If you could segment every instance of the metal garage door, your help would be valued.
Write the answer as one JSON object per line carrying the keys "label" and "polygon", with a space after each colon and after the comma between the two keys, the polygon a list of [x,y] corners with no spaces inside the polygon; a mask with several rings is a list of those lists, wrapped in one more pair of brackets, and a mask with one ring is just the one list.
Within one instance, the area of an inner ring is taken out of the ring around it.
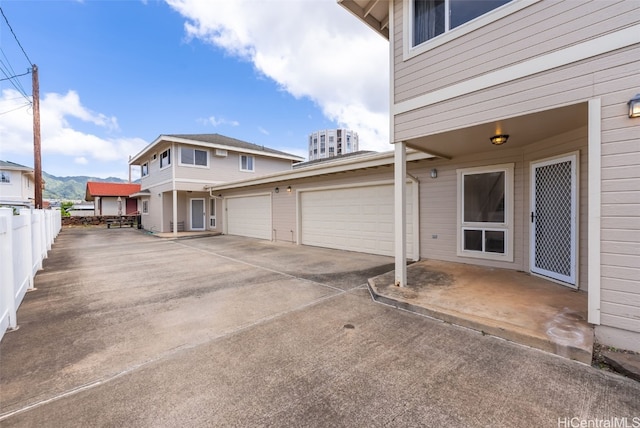
{"label": "metal garage door", "polygon": [[[301,244],[392,256],[394,252],[394,188],[392,184],[306,191],[300,193],[301,221]],[[414,215],[413,210],[413,184],[407,184],[407,256],[413,258]]]}
{"label": "metal garage door", "polygon": [[271,203],[271,197],[269,194],[238,197],[231,197],[226,199],[226,216],[227,234],[271,240],[272,234]]}

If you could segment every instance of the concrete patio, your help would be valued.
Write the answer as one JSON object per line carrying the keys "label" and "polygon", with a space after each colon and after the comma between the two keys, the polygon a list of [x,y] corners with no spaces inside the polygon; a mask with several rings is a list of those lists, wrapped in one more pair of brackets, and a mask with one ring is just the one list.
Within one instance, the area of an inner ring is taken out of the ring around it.
{"label": "concrete patio", "polygon": [[587,294],[557,284],[524,272],[433,260],[424,260],[408,266],[408,286],[400,288],[394,285],[394,271],[369,279],[369,287],[375,300],[438,319],[549,352],[587,364],[591,364],[594,338],[592,327],[587,323]]}

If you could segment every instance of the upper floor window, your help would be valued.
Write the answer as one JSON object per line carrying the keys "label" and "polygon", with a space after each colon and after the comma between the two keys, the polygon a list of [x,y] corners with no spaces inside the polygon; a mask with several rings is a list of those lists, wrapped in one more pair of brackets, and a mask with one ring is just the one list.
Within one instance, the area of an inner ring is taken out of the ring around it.
{"label": "upper floor window", "polygon": [[412,9],[411,14],[413,21],[413,29],[412,46],[417,46],[487,13],[511,1],[512,0],[412,0]]}
{"label": "upper floor window", "polygon": [[167,149],[160,154],[160,168],[163,168],[168,166],[171,165],[171,149]]}
{"label": "upper floor window", "polygon": [[148,175],[149,173],[149,166],[148,162],[146,162],[141,165],[141,176],[144,177]]}
{"label": "upper floor window", "polygon": [[240,170],[243,171],[249,171],[253,172],[254,170],[254,156],[248,155],[240,155]]}
{"label": "upper floor window", "polygon": [[11,175],[9,171],[0,171],[0,183],[6,184],[10,184],[11,182]]}
{"label": "upper floor window", "polygon": [[206,167],[208,166],[208,153],[206,150],[202,150],[186,147],[182,147],[180,150],[180,164],[185,165],[201,166]]}

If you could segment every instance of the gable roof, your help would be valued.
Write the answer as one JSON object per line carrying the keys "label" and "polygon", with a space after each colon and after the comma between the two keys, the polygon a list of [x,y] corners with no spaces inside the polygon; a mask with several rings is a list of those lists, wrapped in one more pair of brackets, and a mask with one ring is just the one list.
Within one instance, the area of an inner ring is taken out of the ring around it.
{"label": "gable roof", "polygon": [[89,201],[94,200],[94,197],[113,196],[127,197],[132,194],[139,192],[141,187],[141,184],[120,183],[102,182],[95,182],[87,181],[85,200]]}
{"label": "gable roof", "polygon": [[24,171],[33,172],[34,170],[33,168],[21,165],[13,162],[0,160],[0,168],[4,169],[13,170],[20,170]]}
{"label": "gable roof", "polygon": [[168,134],[162,135],[129,160],[129,165],[137,165],[141,161],[141,157],[149,152],[155,146],[163,142],[169,143],[173,142],[201,146],[211,148],[225,149],[233,151],[291,160],[295,162],[299,162],[304,160],[304,158],[288,153],[266,147],[262,145],[255,144],[222,135],[218,134]]}

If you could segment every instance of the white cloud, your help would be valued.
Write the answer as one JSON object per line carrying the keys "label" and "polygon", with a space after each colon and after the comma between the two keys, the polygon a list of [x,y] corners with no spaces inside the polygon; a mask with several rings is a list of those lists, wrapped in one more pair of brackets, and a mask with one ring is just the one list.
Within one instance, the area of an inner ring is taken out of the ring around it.
{"label": "white cloud", "polygon": [[[118,129],[117,119],[100,113],[95,113],[81,104],[79,95],[72,90],[64,94],[46,93],[40,104],[41,126],[41,150],[43,158],[49,155],[61,155],[70,157],[69,164],[74,163],[80,165],[91,164],[97,166],[102,163],[118,162],[126,169],[128,157],[140,151],[148,143],[142,139],[138,138],[110,137],[111,132]],[[33,152],[33,120],[31,107],[0,115],[0,139],[2,143],[3,156],[8,158],[8,154],[25,155]],[[14,99],[20,95],[13,89],[4,89],[0,97],[0,112],[7,111],[21,102]],[[70,119],[80,120],[84,125],[89,124],[97,127],[95,133],[81,132],[70,125]],[[108,137],[98,136],[104,132]]]}
{"label": "white cloud", "polygon": [[281,88],[296,97],[308,97],[319,105],[326,117],[360,133],[361,149],[389,150],[388,137],[389,128],[388,109],[388,42],[351,16],[333,0],[294,1],[288,0],[241,0],[208,2],[197,0],[166,0],[168,4],[186,18],[185,29],[189,37],[203,40],[224,49],[228,53],[252,62],[257,70],[277,82]]}
{"label": "white cloud", "polygon": [[264,128],[260,126],[259,128],[258,126],[258,131],[263,134],[266,135],[270,135],[269,131]]}
{"label": "white cloud", "polygon": [[211,125],[215,127],[222,125],[227,125],[235,127],[240,125],[239,121],[234,120],[230,120],[223,118],[216,118],[215,116],[211,116],[207,118],[198,118],[196,122],[206,125]]}

